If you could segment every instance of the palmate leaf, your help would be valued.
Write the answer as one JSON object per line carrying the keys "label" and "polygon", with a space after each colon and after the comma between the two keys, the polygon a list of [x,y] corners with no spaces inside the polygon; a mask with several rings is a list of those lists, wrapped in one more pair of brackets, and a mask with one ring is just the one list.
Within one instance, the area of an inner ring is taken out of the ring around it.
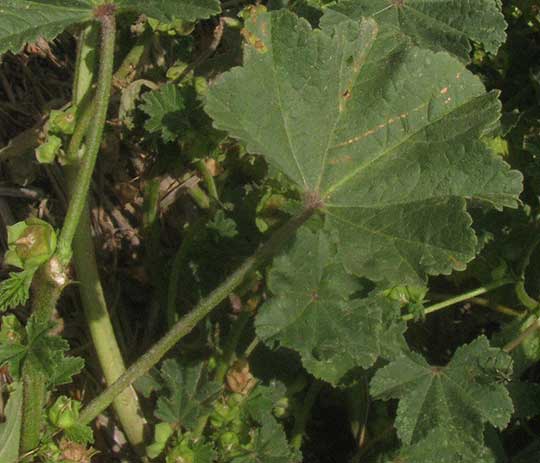
{"label": "palmate leaf", "polygon": [[155,414],[157,418],[166,422],[178,424],[189,430],[196,426],[198,418],[210,411],[211,402],[221,390],[221,384],[214,381],[210,381],[204,364],[200,363],[192,365],[180,365],[176,360],[165,360],[161,369],[161,375],[169,394],[160,396],[158,400]]}
{"label": "palmate leaf", "polygon": [[404,460],[408,463],[430,461],[425,459],[428,454],[435,455],[445,462],[460,461],[464,462],[489,461],[489,453],[483,445],[483,434],[485,422],[504,430],[513,414],[513,405],[506,387],[501,381],[501,374],[508,375],[511,371],[511,357],[500,349],[491,348],[487,339],[481,336],[469,344],[457,349],[448,365],[444,367],[430,366],[421,355],[411,353],[402,356],[377,372],[371,382],[370,391],[375,398],[387,399],[398,398],[399,402],[395,424],[400,438],[405,447],[402,454],[410,456]]}
{"label": "palmate leaf", "polygon": [[10,375],[18,379],[21,374],[21,366],[24,362],[28,361],[47,378],[47,382],[50,388],[71,382],[72,376],[78,373],[84,367],[84,360],[79,357],[71,357],[65,356],[65,352],[70,348],[67,341],[59,336],[52,336],[48,334],[54,323],[45,323],[37,322],[35,317],[31,317],[26,326],[26,339],[18,339],[11,342],[0,342],[0,365],[8,364]]}
{"label": "palmate leaf", "polygon": [[25,304],[29,298],[29,292],[35,270],[35,268],[18,272],[13,272],[9,274],[9,277],[0,283],[0,313],[8,309],[17,307],[18,305]]}
{"label": "palmate leaf", "polygon": [[314,233],[306,229],[302,229],[287,253],[275,259],[267,279],[269,289],[273,296],[259,309],[255,323],[258,336],[266,342],[272,344],[278,341],[280,345],[296,350],[300,353],[304,367],[315,376],[336,384],[348,370],[357,366],[370,367],[381,353],[381,335],[385,332],[382,318],[391,313],[399,317],[399,304],[383,297],[371,297],[363,299],[351,299],[352,295],[362,289],[357,279],[346,273],[342,264],[337,261],[334,246],[324,232]]}
{"label": "palmate leaf", "polygon": [[199,19],[204,19],[219,13],[221,9],[219,0],[116,0],[116,4],[121,11],[126,10],[133,10],[138,12],[165,22],[174,20],[175,18],[189,21],[193,21]]}
{"label": "palmate leaf", "polygon": [[523,178],[488,150],[479,139],[494,128],[500,115],[500,104],[495,93],[486,94],[482,83],[458,61],[448,55],[410,46],[408,38],[396,30],[379,30],[372,19],[355,22],[347,20],[322,30],[312,30],[308,23],[289,12],[282,10],[246,20],[244,65],[222,75],[209,92],[206,109],[215,122],[215,126],[246,142],[249,152],[263,154],[269,162],[283,171],[303,191],[318,195],[323,201],[328,224],[339,231],[339,245],[347,270],[372,279],[412,284],[422,283],[428,274],[448,274],[454,269],[461,269],[474,257],[476,238],[470,226],[471,220],[465,209],[466,199],[473,199],[496,207],[515,206]]}
{"label": "palmate leaf", "polygon": [[499,0],[343,0],[329,7],[334,14],[328,14],[324,20],[329,24],[338,22],[344,18],[360,19],[364,16],[372,16],[380,23],[399,30],[420,46],[437,51],[444,50],[451,52],[464,61],[468,61],[471,48],[470,40],[483,43],[485,50],[494,54],[506,39],[505,29],[506,25]]}
{"label": "palmate leaf", "polygon": [[69,26],[93,19],[92,1],[88,0],[3,0],[0,4],[0,54],[9,51],[15,53],[19,52],[25,43],[34,41],[40,37],[50,40],[54,38]]}
{"label": "palmate leaf", "polygon": [[170,142],[175,140],[183,131],[187,124],[187,117],[184,111],[185,107],[184,100],[179,89],[175,84],[170,83],[165,85],[158,90],[150,92],[144,95],[143,100],[143,104],[140,105],[140,109],[149,116],[144,127],[150,133],[161,133],[161,136],[165,142]]}
{"label": "palmate leaf", "polygon": [[254,435],[252,448],[242,451],[240,455],[233,457],[229,463],[296,463],[302,460],[297,453],[289,447],[286,435],[281,424],[271,415],[266,415],[261,423],[261,427],[256,430]]}

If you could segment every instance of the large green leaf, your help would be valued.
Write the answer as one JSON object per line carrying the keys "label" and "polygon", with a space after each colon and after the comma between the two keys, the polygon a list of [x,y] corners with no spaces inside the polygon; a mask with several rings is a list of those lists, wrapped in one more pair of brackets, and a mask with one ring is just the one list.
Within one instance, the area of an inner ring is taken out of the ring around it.
{"label": "large green leaf", "polygon": [[0,423],[0,461],[3,463],[14,463],[18,461],[22,411],[23,391],[22,384],[19,383],[15,385],[13,392],[10,395],[7,405],[4,411],[5,418],[5,422]]}
{"label": "large green leaf", "polygon": [[416,462],[425,461],[419,455],[430,454],[447,456],[439,461],[476,461],[473,457],[484,457],[483,434],[485,422],[504,430],[513,414],[513,405],[502,379],[511,373],[511,357],[499,349],[490,347],[487,339],[481,336],[469,344],[457,349],[448,365],[444,367],[430,366],[421,355],[411,353],[402,356],[377,372],[371,382],[371,394],[376,398],[389,399],[393,398],[400,399],[395,423],[400,439],[405,446],[411,446],[403,451],[417,456],[405,461]]}
{"label": "large green leaf", "polygon": [[121,11],[126,10],[133,10],[163,21],[171,21],[176,18],[191,21],[207,18],[219,13],[221,9],[219,0],[116,0],[116,4]]}
{"label": "large green leaf", "polygon": [[336,384],[346,372],[355,366],[370,367],[381,353],[380,337],[383,332],[383,311],[395,313],[397,319],[399,312],[397,304],[383,297],[373,297],[365,299],[351,299],[353,295],[361,289],[358,279],[346,273],[341,263],[337,262],[335,249],[324,233],[314,233],[302,228],[289,252],[275,259],[267,280],[269,289],[273,295],[260,309],[255,322],[258,336],[266,342],[272,344],[277,341],[281,345],[298,351],[307,370],[317,377]]}
{"label": "large green leaf", "polygon": [[246,22],[244,65],[222,75],[209,92],[206,108],[217,127],[246,142],[249,151],[262,154],[297,184],[301,191],[314,193],[322,199],[329,224],[339,230],[341,251],[348,271],[373,279],[419,284],[427,274],[445,274],[461,268],[474,257],[476,238],[470,226],[471,220],[465,209],[466,199],[474,199],[496,207],[515,206],[523,178],[489,151],[479,139],[496,126],[500,113],[500,104],[495,93],[486,94],[482,83],[458,61],[448,55],[410,46],[408,38],[397,31],[379,30],[372,19],[356,22],[348,20],[322,30],[312,30],[308,23],[289,12],[283,10],[253,17]]}
{"label": "large green leaf", "polygon": [[363,16],[372,16],[380,23],[399,30],[411,38],[417,45],[437,51],[446,50],[456,55],[463,60],[468,60],[471,49],[471,40],[483,43],[484,47],[488,52],[495,53],[506,38],[505,30],[506,24],[502,13],[500,0],[343,0],[329,7],[336,13],[325,16],[325,21],[335,23],[346,17],[353,19],[359,19]]}
{"label": "large green leaf", "polygon": [[40,37],[51,40],[68,27],[72,25],[92,19],[92,2],[88,0],[3,0],[0,5],[0,54],[9,51],[16,53],[28,42],[34,41]]}

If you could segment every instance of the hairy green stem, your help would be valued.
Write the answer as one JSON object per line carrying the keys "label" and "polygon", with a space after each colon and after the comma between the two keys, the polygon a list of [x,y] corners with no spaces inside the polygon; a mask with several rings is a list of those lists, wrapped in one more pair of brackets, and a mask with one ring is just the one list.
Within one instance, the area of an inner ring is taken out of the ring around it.
{"label": "hairy green stem", "polygon": [[[86,201],[72,242],[73,258],[77,274],[78,287],[87,324],[106,383],[111,385],[125,370],[125,364],[114,331],[109,314],[106,300],[97,265],[91,227],[88,201]],[[97,49],[98,35],[92,31],[97,28],[95,23],[90,30],[86,30],[81,37],[74,87],[73,104],[81,108],[74,133],[69,143],[68,158],[73,162],[65,168],[70,194],[75,195],[78,188],[77,178],[80,167],[79,149],[94,116],[95,106],[87,101],[91,95],[91,86],[94,73],[94,63],[87,57],[92,55],[91,50]],[[136,450],[142,450],[146,423],[135,392],[132,388],[128,388],[114,400],[113,405],[127,439]]]}
{"label": "hairy green stem", "polygon": [[62,230],[58,240],[57,256],[63,264],[67,264],[71,258],[71,246],[80,218],[85,206],[92,176],[100,147],[108,110],[113,70],[116,28],[116,18],[112,15],[104,15],[99,18],[101,23],[101,39],[100,62],[95,100],[95,115],[93,123],[88,130],[86,151],[77,178],[77,189],[70,202]]}
{"label": "hairy green stem", "polygon": [[[448,299],[432,305],[425,309],[425,315],[438,311],[458,303],[486,293],[503,286],[515,283],[515,280],[511,279],[502,279],[480,287],[473,290]],[[414,319],[414,314],[406,314],[401,317],[403,321],[409,321]]]}
{"label": "hairy green stem", "polygon": [[[78,285],[85,316],[101,368],[107,385],[113,384],[125,371],[125,365],[108,312],[107,305],[96,262],[95,252],[91,234],[91,230],[88,207],[86,206],[81,217],[78,229],[73,241],[73,257],[79,281]],[[139,449],[144,442],[146,422],[143,416],[137,396],[133,388],[128,387],[115,398],[113,405],[127,439],[134,448]]]}
{"label": "hairy green stem", "polygon": [[132,365],[126,371],[119,379],[96,398],[82,411],[79,422],[88,423],[109,406],[116,396],[160,361],[165,354],[181,339],[193,330],[193,328],[215,308],[233,291],[240,285],[247,275],[256,269],[279,251],[301,225],[314,213],[315,208],[307,208],[304,212],[288,221],[285,225],[275,232],[268,242],[261,247],[250,257],[216,289],[205,298],[189,313],[181,319],[151,348]]}
{"label": "hairy green stem", "polygon": [[93,120],[95,108],[94,103],[85,99],[84,98],[79,105],[83,106],[77,111],[78,113],[76,125],[73,133],[70,139],[66,155],[67,163],[74,163],[80,161],[79,150],[82,145],[83,140]]}
{"label": "hairy green stem", "polygon": [[300,409],[295,416],[294,425],[291,437],[291,445],[295,448],[299,450],[302,445],[303,437],[307,423],[311,415],[312,408],[322,387],[322,382],[315,380],[310,386]]}
{"label": "hairy green stem", "polygon": [[22,454],[32,450],[38,446],[40,441],[43,409],[46,392],[46,378],[44,374],[30,362],[26,361],[23,365],[22,373],[23,377],[23,403],[22,422],[20,446],[20,453]]}
{"label": "hairy green stem", "polygon": [[[30,362],[24,362],[22,371],[23,383],[23,405],[20,447],[21,454],[30,451],[39,445],[41,433],[42,417],[46,391],[46,377],[37,367]],[[33,315],[38,323],[46,323],[51,319],[58,300],[67,281],[66,275],[58,260],[53,258],[39,269],[34,277],[32,297],[32,305]]]}

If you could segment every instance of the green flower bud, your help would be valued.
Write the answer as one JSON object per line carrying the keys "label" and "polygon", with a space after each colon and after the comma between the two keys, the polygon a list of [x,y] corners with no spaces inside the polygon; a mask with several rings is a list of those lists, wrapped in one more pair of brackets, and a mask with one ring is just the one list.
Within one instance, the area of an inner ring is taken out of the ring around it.
{"label": "green flower bud", "polygon": [[240,444],[238,436],[233,432],[227,431],[220,435],[218,439],[218,442],[220,446],[223,450],[228,451]]}
{"label": "green flower bud", "polygon": [[229,407],[221,402],[216,402],[214,405],[214,409],[210,416],[210,422],[213,427],[218,429],[225,425],[227,421],[227,417],[229,413]]}
{"label": "green flower bud", "polygon": [[191,449],[189,441],[186,439],[184,439],[176,446],[170,451],[166,457],[166,463],[195,463],[195,453],[193,449]]}
{"label": "green flower bud", "polygon": [[58,136],[54,135],[48,135],[47,140],[36,149],[35,153],[37,161],[42,164],[49,164],[53,162],[62,145],[62,140]]}
{"label": "green flower bud", "polygon": [[4,315],[2,318],[2,322],[0,330],[0,344],[6,345],[15,343],[20,342],[23,340],[25,334],[24,329],[21,324],[15,316],[16,315]]}
{"label": "green flower bud", "polygon": [[9,247],[5,257],[6,263],[17,266],[21,268],[35,268],[48,260],[53,254],[56,248],[56,234],[51,225],[41,219],[31,218],[23,222],[19,222],[12,226],[8,227],[8,243]]}
{"label": "green flower bud", "polygon": [[194,87],[197,94],[197,95],[202,96],[206,96],[208,92],[208,85],[207,81],[204,77],[200,76],[196,76],[194,80]]}
{"label": "green flower bud", "polygon": [[289,404],[289,399],[286,397],[282,398],[276,402],[274,409],[274,415],[279,418],[283,418],[283,417],[287,416],[288,412]]}
{"label": "green flower bud", "polygon": [[55,426],[62,429],[67,429],[73,426],[77,422],[81,405],[80,403],[65,396],[60,396],[49,410],[48,415],[49,421]]}
{"label": "green flower bud", "polygon": [[71,135],[74,131],[76,123],[76,107],[72,107],[65,111],[56,110],[52,110],[50,114],[48,127],[49,129],[49,133],[53,133]]}
{"label": "green flower bud", "polygon": [[208,362],[207,367],[209,371],[214,371],[217,366],[217,360],[215,356],[211,356],[208,360]]}

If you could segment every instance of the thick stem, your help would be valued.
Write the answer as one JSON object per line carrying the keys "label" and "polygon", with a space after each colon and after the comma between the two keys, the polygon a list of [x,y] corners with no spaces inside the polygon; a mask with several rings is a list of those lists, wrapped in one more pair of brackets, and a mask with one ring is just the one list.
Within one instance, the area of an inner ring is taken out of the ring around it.
{"label": "thick stem", "polygon": [[[125,364],[119,348],[107,308],[107,305],[96,263],[96,258],[91,233],[88,207],[86,206],[81,217],[78,229],[73,242],[73,257],[79,282],[78,286],[87,323],[102,371],[107,385],[113,384],[125,371]],[[133,447],[139,448],[144,442],[145,421],[139,403],[138,398],[133,388],[129,387],[115,398],[113,405],[128,440]]]}
{"label": "thick stem", "polygon": [[[112,384],[125,370],[125,364],[111,322],[103,289],[98,270],[91,228],[88,200],[84,206],[72,244],[73,254],[81,300],[86,320],[95,350],[107,385]],[[65,168],[70,194],[75,195],[78,188],[77,174],[80,169],[78,151],[94,117],[95,106],[87,101],[91,93],[91,86],[94,69],[93,61],[88,58],[97,47],[98,41],[97,28],[95,23],[92,28],[88,30],[81,36],[74,87],[73,104],[81,108],[75,130],[69,144],[68,157],[73,163]],[[132,388],[128,388],[114,400],[114,408],[128,440],[133,447],[138,450],[144,441],[144,434],[146,423],[135,392]]]}
{"label": "thick stem", "polygon": [[21,454],[32,450],[38,446],[40,441],[42,418],[46,388],[46,377],[30,362],[25,362],[23,366],[23,404],[22,423],[20,449]]}
{"label": "thick stem", "polygon": [[62,263],[67,264],[71,258],[71,245],[83,210],[85,206],[92,176],[100,146],[108,109],[113,70],[116,27],[116,18],[112,15],[104,15],[99,18],[101,22],[101,45],[100,62],[95,100],[95,118],[88,132],[86,152],[81,164],[80,170],[77,177],[77,190],[71,199],[64,223],[58,242],[57,255]]}
{"label": "thick stem", "polygon": [[283,227],[276,231],[269,241],[265,244],[249,258],[215,290],[204,299],[188,314],[181,319],[151,348],[132,365],[126,371],[118,380],[95,399],[82,411],[79,422],[88,423],[111,404],[115,397],[151,368],[158,363],[167,352],[176,345],[178,341],[192,331],[194,327],[225,299],[233,291],[241,284],[245,277],[277,253],[294,234],[297,229],[312,215],[315,209],[310,208],[287,222]]}
{"label": "thick stem", "polygon": [[[41,434],[42,416],[46,391],[46,378],[40,370],[30,362],[24,362],[23,367],[23,402],[22,425],[20,446],[21,454],[30,451],[38,446]],[[38,323],[46,323],[51,319],[58,300],[64,287],[67,282],[67,278],[57,259],[53,258],[39,269],[34,278],[32,300],[33,315]]]}
{"label": "thick stem", "polygon": [[[509,279],[505,279],[496,281],[468,292],[437,303],[430,306],[425,309],[425,315],[444,309],[457,303],[465,301],[477,296],[484,294],[505,285],[515,283],[515,280]],[[405,321],[414,320],[414,314],[405,314],[401,318]]]}

